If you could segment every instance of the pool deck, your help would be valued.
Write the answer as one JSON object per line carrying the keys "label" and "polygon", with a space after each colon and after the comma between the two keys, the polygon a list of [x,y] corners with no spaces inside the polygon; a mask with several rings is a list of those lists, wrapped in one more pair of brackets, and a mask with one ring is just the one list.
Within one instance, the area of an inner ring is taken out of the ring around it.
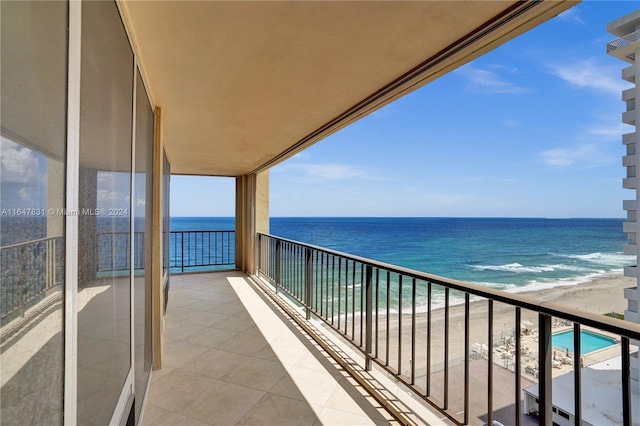
{"label": "pool deck", "polygon": [[[522,355],[522,361],[524,377],[537,381],[535,374],[528,374],[532,371],[537,372],[538,360],[538,355],[537,351],[538,343],[538,333],[536,329],[532,329],[530,333],[522,336],[521,345],[529,349],[528,353]],[[595,351],[586,354],[581,356],[582,366],[587,367],[615,357],[620,355],[620,344],[616,343],[611,346]],[[573,361],[573,353],[569,352],[568,358],[565,352],[559,349],[554,349],[554,366],[552,370],[552,376],[553,378],[567,374],[574,370]],[[513,345],[511,346],[498,346],[494,348],[495,354],[494,359],[497,364],[503,362],[502,358],[509,358],[509,351],[513,352]],[[553,334],[560,333],[573,330],[573,326],[560,323],[556,323],[553,327]],[[615,340],[615,336],[600,330],[595,330],[588,327],[583,327],[582,330],[592,332]]]}

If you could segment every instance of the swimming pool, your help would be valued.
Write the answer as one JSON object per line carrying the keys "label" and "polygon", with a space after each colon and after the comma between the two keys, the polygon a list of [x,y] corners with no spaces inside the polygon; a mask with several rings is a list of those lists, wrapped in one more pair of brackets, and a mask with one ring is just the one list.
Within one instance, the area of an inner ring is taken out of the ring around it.
{"label": "swimming pool", "polygon": [[[581,330],[581,353],[582,355],[612,346],[616,344],[616,340],[590,331]],[[567,331],[552,335],[552,346],[555,348],[560,348],[567,349],[572,353],[574,350],[574,330],[569,330]]]}

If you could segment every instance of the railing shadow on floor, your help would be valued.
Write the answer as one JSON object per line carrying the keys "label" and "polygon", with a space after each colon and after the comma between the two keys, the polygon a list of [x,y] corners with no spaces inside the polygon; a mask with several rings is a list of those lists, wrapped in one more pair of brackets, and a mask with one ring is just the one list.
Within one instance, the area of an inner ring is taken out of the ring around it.
{"label": "railing shadow on floor", "polygon": [[[364,398],[345,376],[345,372],[323,354],[316,344],[281,310],[244,274],[239,272],[219,272],[204,274],[185,274],[173,278],[165,334],[165,363],[152,380],[145,423],[163,414],[191,417],[206,422],[214,414],[220,422],[220,412],[212,413],[204,406],[216,407],[229,394],[246,392],[248,396],[237,399],[239,404],[249,407],[244,412],[232,402],[225,403],[225,411],[237,413],[224,421],[230,425],[242,420],[267,424],[287,419],[290,424],[293,417],[298,416],[298,423],[311,424],[318,420],[325,424],[331,416],[341,413],[332,407],[337,394],[348,395],[357,402],[359,413],[377,422],[387,423],[391,416],[380,414],[380,406],[374,401]],[[175,402],[176,389],[183,389],[179,379],[190,381],[196,380],[196,388],[202,387],[199,392],[187,388],[191,400],[181,405]],[[327,373],[317,373],[319,377],[303,376],[309,364],[322,367]],[[283,334],[278,335],[277,326]]]}

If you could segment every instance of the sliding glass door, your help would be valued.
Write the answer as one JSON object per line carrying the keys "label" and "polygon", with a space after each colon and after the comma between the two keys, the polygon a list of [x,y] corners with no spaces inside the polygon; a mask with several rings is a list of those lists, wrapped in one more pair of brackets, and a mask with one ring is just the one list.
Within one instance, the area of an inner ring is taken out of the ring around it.
{"label": "sliding glass door", "polygon": [[62,424],[63,418],[64,375],[65,349],[64,345],[65,237],[66,134],[68,17],[67,2],[13,2],[1,1],[0,6],[1,76],[0,207],[0,418],[3,425]]}
{"label": "sliding glass door", "polygon": [[80,146],[78,240],[78,370],[77,413],[80,420],[94,424],[109,424],[126,388],[132,371],[131,282],[131,242],[132,136],[134,71],[134,57],[115,2],[98,1],[82,3],[81,72],[80,99]]}

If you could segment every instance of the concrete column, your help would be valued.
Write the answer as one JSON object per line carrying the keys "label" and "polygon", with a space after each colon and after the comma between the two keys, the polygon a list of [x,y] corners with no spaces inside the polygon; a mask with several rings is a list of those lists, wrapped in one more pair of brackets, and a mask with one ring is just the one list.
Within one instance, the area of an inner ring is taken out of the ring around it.
{"label": "concrete column", "polygon": [[268,171],[256,174],[240,176],[236,178],[236,267],[240,270],[252,275],[256,273],[256,232],[269,233],[269,178]]}
{"label": "concrete column", "polygon": [[163,247],[163,230],[162,226],[164,197],[163,188],[163,148],[161,118],[161,107],[156,107],[154,115],[154,141],[152,181],[153,179],[152,196],[152,253],[151,272],[152,282],[152,335],[153,357],[153,369],[160,369],[162,365],[163,344],[162,339],[164,313],[163,270],[163,249],[168,251],[169,247]]}
{"label": "concrete column", "polygon": [[256,213],[255,211],[256,219],[256,232],[263,233],[269,233],[269,188],[269,170],[256,174]]}

